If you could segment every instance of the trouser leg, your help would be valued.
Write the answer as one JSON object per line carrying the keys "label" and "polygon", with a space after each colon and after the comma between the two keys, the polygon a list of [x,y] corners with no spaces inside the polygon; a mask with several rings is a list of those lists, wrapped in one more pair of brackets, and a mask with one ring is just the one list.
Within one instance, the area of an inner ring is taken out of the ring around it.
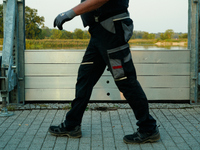
{"label": "trouser leg", "polygon": [[154,129],[156,125],[156,121],[149,113],[149,108],[147,98],[140,84],[137,79],[136,74],[135,68],[133,63],[131,59],[129,62],[123,63],[124,77],[122,77],[122,80],[116,80],[115,82],[119,89],[121,91],[131,107],[132,108],[136,118],[138,120],[137,124],[141,130],[146,131],[150,131]]}
{"label": "trouser leg", "polygon": [[137,124],[141,130],[148,131],[153,130],[156,126],[156,120],[149,114],[149,110],[147,98],[141,86],[137,80],[135,68],[132,60],[129,45],[124,39],[124,32],[122,26],[123,23],[128,23],[126,22],[131,20],[128,20],[124,21],[114,22],[116,33],[114,34],[110,32],[102,26],[100,25],[95,28],[91,28],[92,34],[96,39],[97,42],[98,40],[98,47],[110,70],[112,74],[116,84],[120,91],[121,91],[133,110],[134,113],[137,120],[138,120]]}
{"label": "trouser leg", "polygon": [[137,79],[136,72],[131,56],[130,50],[128,44],[126,44],[115,48],[107,50],[108,56],[108,60],[111,72],[114,78],[116,84],[120,91],[121,91],[133,110],[134,113],[137,120],[138,120],[137,124],[141,130],[146,131],[152,131],[156,126],[156,120],[149,114],[149,110],[147,98],[140,84]]}
{"label": "trouser leg", "polygon": [[103,60],[101,56],[93,44],[93,40],[91,38],[90,44],[89,44],[84,56],[81,64],[79,68],[77,81],[76,86],[76,93],[75,98],[72,103],[72,107],[70,111],[66,114],[66,118],[65,123],[68,128],[73,127],[77,125],[80,125],[82,120],[83,115],[86,108],[92,92],[92,90],[94,86],[101,76],[105,69],[106,65]]}

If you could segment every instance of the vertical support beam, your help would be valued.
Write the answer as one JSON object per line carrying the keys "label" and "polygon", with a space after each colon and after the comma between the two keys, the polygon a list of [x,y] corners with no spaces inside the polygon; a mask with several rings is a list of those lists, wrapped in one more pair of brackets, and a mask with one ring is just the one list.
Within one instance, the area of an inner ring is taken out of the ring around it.
{"label": "vertical support beam", "polygon": [[24,60],[25,42],[25,0],[18,0],[18,15],[19,21],[18,30],[19,34],[18,39],[18,52],[17,61],[18,65],[17,70],[18,77],[17,92],[17,101],[18,103],[22,102],[24,105],[25,101],[25,73]]}
{"label": "vertical support beam", "polygon": [[188,33],[188,47],[191,51],[190,56],[191,62],[190,66],[191,66],[190,72],[191,70],[190,89],[190,100],[191,104],[197,104],[198,102],[198,44],[199,20],[199,14],[198,12],[199,4],[198,0],[189,0],[189,4],[188,21],[189,26]]}
{"label": "vertical support beam", "polygon": [[24,103],[25,98],[24,83],[24,62],[25,40],[25,0],[4,0],[4,39],[2,57],[2,70],[5,70],[4,77],[5,75],[5,79],[4,81],[8,88],[6,89],[7,91],[7,101],[13,103]]}

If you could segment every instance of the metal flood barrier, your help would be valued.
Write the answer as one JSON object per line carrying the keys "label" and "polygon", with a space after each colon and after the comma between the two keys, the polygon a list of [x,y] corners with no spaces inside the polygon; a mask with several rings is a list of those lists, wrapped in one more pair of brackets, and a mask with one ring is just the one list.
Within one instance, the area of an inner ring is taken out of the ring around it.
{"label": "metal flood barrier", "polygon": [[[82,58],[84,51],[73,51],[61,50],[57,51],[53,50],[29,50],[25,51],[25,0],[3,0],[4,12],[4,40],[1,61],[1,76],[0,78],[2,103],[3,105],[2,113],[7,115],[6,103],[20,103],[24,104],[27,101],[55,101],[71,100],[74,98],[76,77],[79,64]],[[176,51],[170,50],[165,51],[161,50],[149,51],[132,51],[133,60],[138,73],[138,79],[141,83],[146,93],[149,100],[190,100],[191,104],[196,104],[200,102],[198,94],[199,94],[199,53],[199,8],[200,3],[199,0],[188,0],[188,50],[180,50]],[[123,96],[117,89],[109,72],[105,70],[104,74],[93,90],[92,100],[124,100]]]}
{"label": "metal flood barrier", "polygon": [[[75,87],[78,69],[84,53],[84,50],[26,50],[25,53],[25,101],[70,101],[74,99],[75,95]],[[138,79],[145,91],[149,100],[189,100],[189,94],[190,88],[189,84],[190,80],[190,50],[135,50],[131,51],[134,63],[137,71]],[[95,86],[91,98],[91,100],[105,101],[110,100],[126,100],[120,92],[115,84],[112,76],[110,72],[106,69],[98,82]]]}

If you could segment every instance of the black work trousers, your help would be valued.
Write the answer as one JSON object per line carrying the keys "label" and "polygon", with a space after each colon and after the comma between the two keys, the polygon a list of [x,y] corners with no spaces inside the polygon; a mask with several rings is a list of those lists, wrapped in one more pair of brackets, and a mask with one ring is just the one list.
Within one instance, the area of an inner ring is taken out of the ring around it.
{"label": "black work trousers", "polygon": [[89,30],[91,37],[90,42],[87,48],[78,72],[78,76],[76,86],[76,93],[75,98],[72,103],[72,107],[70,111],[66,114],[66,118],[65,123],[68,128],[71,128],[78,125],[81,125],[82,118],[85,110],[89,101],[93,88],[103,73],[107,65],[112,74],[116,84],[118,88],[123,94],[127,101],[130,105],[134,113],[137,120],[138,120],[137,124],[141,130],[146,131],[152,131],[156,126],[156,121],[149,113],[148,101],[144,92],[137,80],[135,68],[131,56],[128,41],[132,34],[133,23],[130,18],[127,18],[123,20],[118,20],[113,22],[113,28],[111,32],[103,27],[102,24],[98,23],[90,27]]}

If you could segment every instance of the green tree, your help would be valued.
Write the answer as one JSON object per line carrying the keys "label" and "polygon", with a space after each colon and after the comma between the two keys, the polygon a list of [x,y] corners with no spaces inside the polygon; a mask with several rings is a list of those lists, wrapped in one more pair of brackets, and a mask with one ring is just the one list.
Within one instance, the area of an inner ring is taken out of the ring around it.
{"label": "green tree", "polygon": [[147,32],[143,32],[142,40],[143,39],[149,39],[149,33]]}
{"label": "green tree", "polygon": [[26,38],[29,39],[35,39],[39,38],[39,36],[42,31],[40,28],[40,27],[44,26],[44,17],[37,16],[37,10],[35,9],[31,9],[30,7],[26,6],[25,9],[25,18],[26,34]]}
{"label": "green tree", "polygon": [[165,40],[166,38],[165,39],[165,34],[164,33],[160,33],[160,38],[161,40]]}
{"label": "green tree", "polygon": [[0,4],[0,38],[3,38],[3,6],[4,5]]}
{"label": "green tree", "polygon": [[73,39],[73,32],[67,31],[62,31],[62,34],[61,39]]}
{"label": "green tree", "polygon": [[72,38],[77,39],[83,39],[84,33],[81,29],[75,29],[74,32],[74,37]]}
{"label": "green tree", "polygon": [[155,39],[156,35],[154,33],[150,33],[149,35],[149,39]]}
{"label": "green tree", "polygon": [[169,30],[166,30],[164,34],[166,40],[167,39],[171,39],[173,37],[174,33],[175,32],[171,29],[167,29]]}
{"label": "green tree", "polygon": [[49,29],[49,28],[45,26],[40,29],[42,30],[39,36],[40,39],[47,39],[51,36],[52,32],[51,34],[51,29]]}
{"label": "green tree", "polygon": [[179,38],[183,39],[186,38],[184,39],[188,38],[188,33],[181,33],[183,34],[179,35]]}
{"label": "green tree", "polygon": [[53,29],[52,32],[52,34],[50,38],[53,39],[61,39],[62,35],[62,31],[61,31],[57,29]]}
{"label": "green tree", "polygon": [[88,31],[84,31],[83,39],[84,38],[85,39],[89,39],[90,37],[90,35]]}

